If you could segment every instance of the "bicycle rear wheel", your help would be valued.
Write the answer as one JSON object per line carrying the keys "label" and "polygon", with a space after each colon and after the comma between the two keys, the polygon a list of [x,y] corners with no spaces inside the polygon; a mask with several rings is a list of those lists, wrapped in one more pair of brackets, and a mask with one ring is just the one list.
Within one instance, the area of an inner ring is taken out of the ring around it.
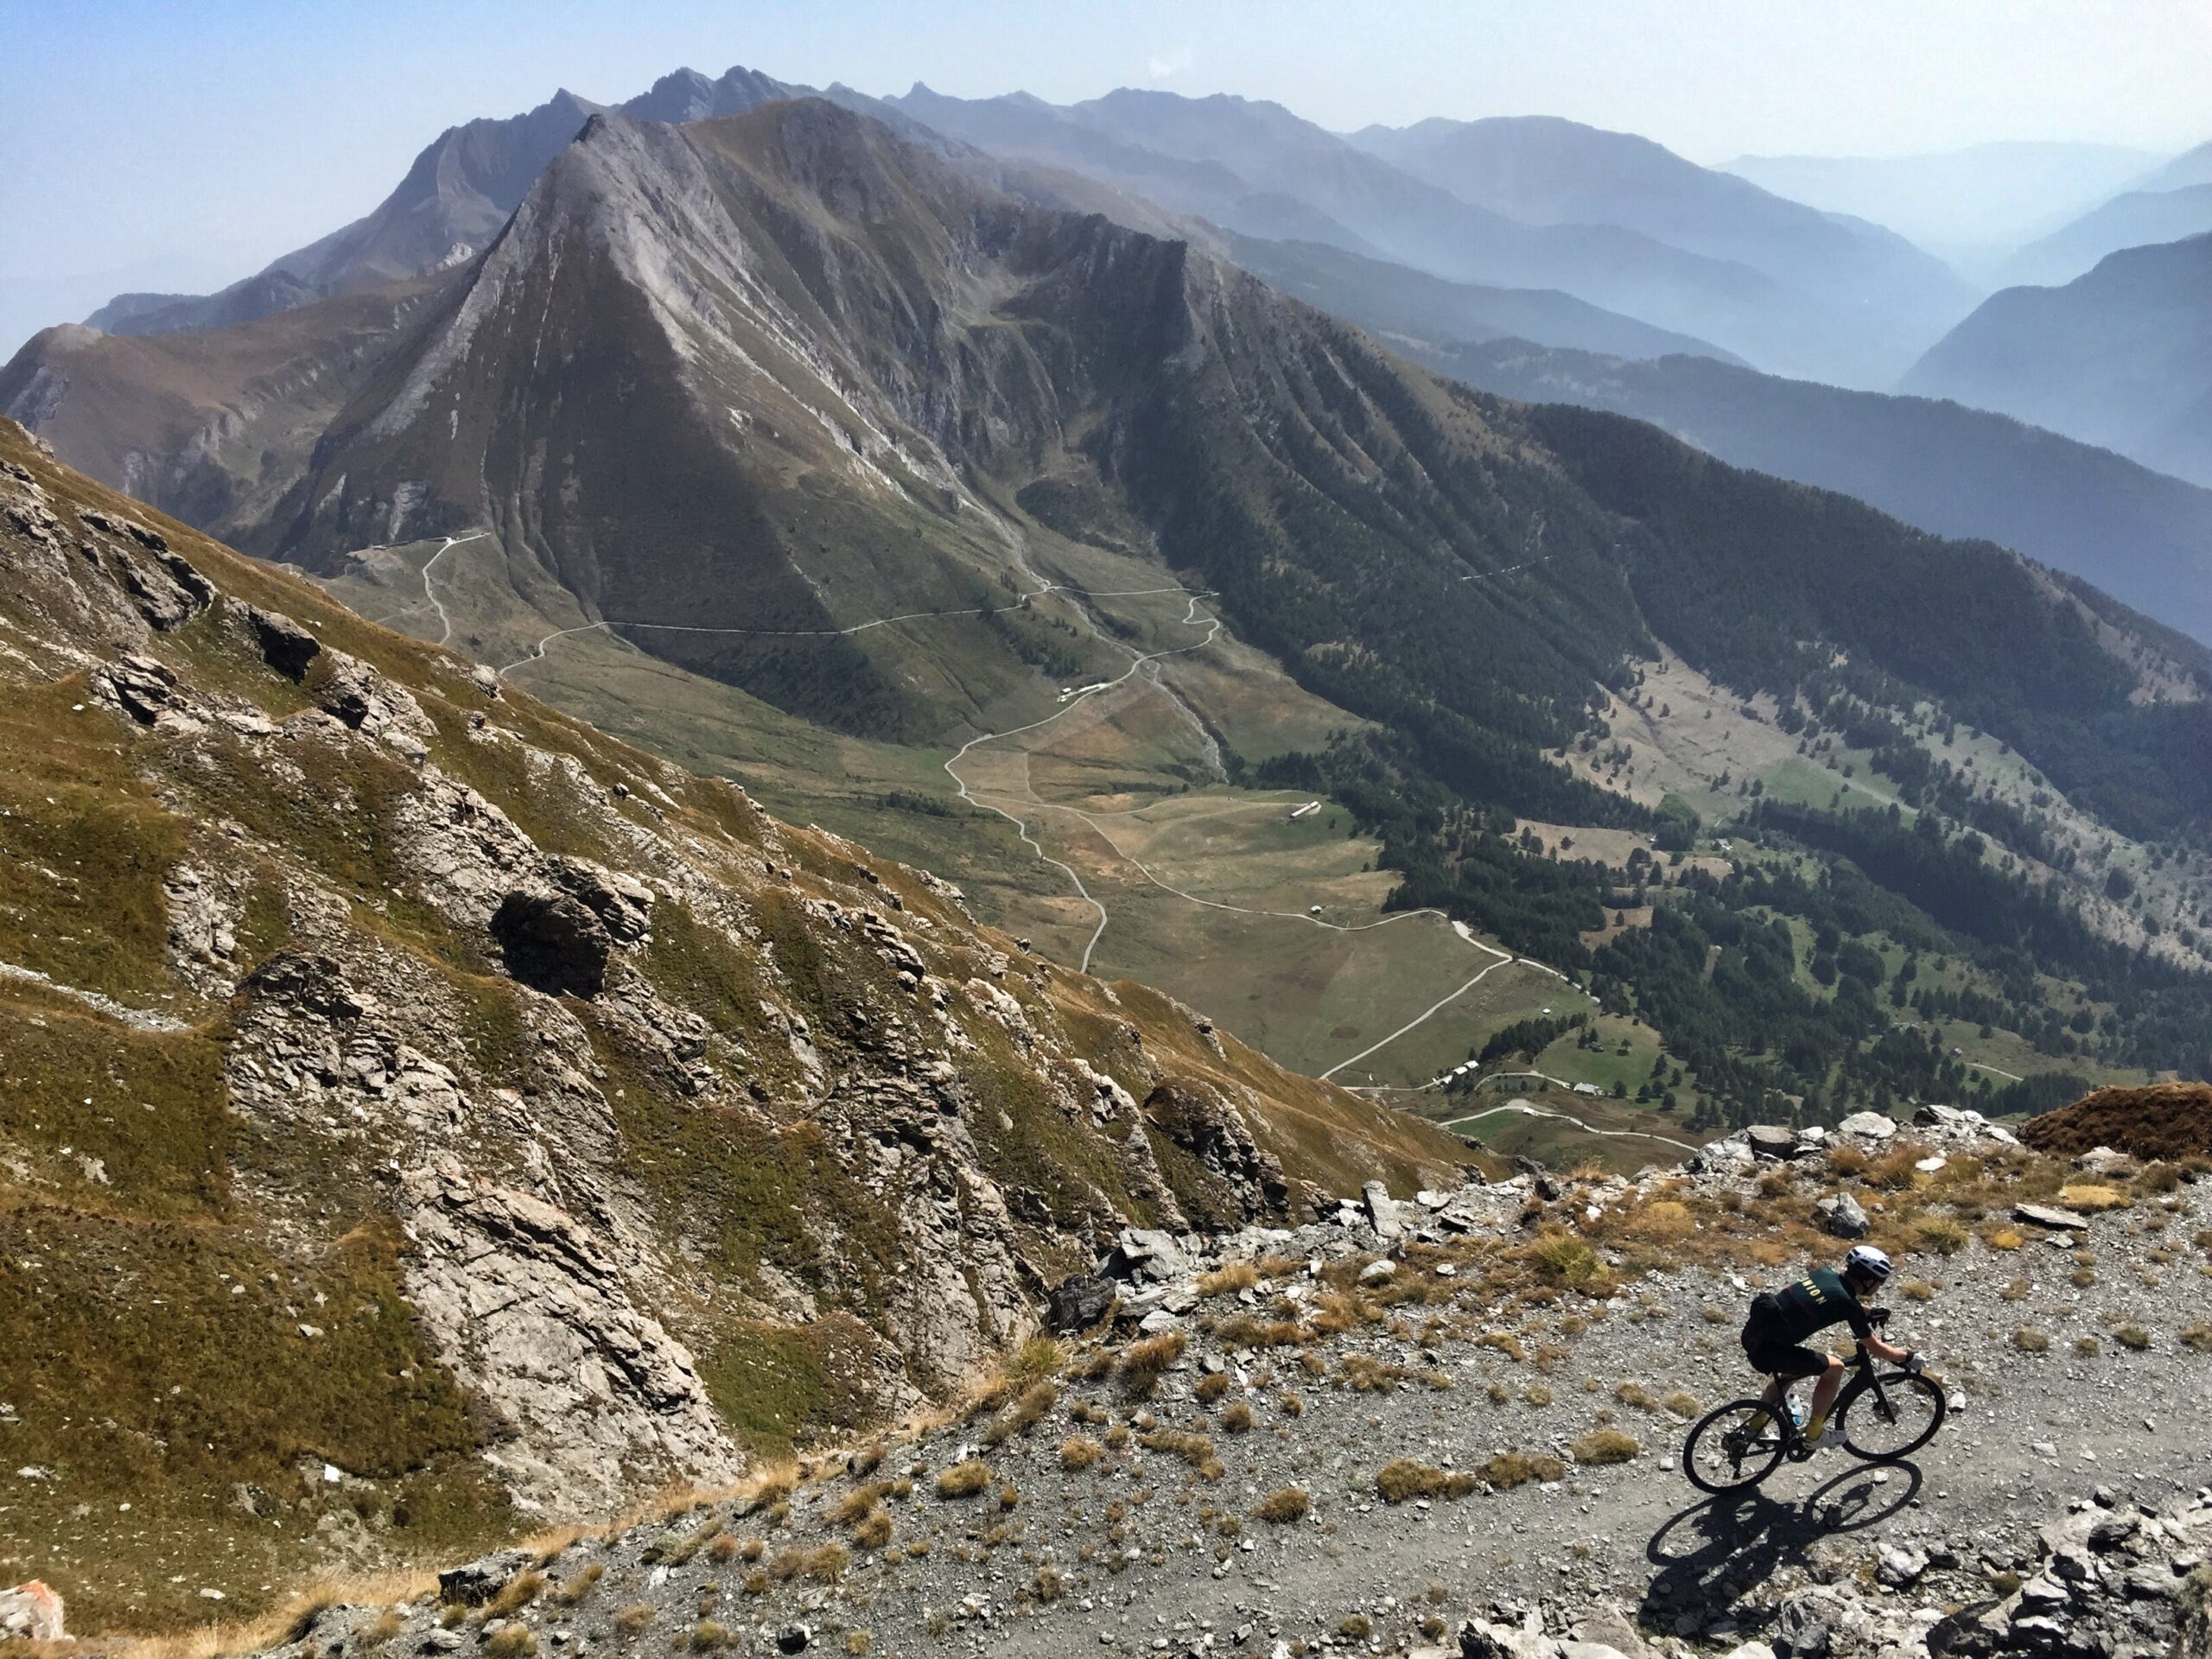
{"label": "bicycle rear wheel", "polygon": [[1780,1462],[1785,1446],[1781,1414],[1787,1408],[1770,1408],[1755,1398],[1726,1403],[1708,1414],[1692,1428],[1683,1443],[1682,1470],[1694,1484],[1707,1493],[1721,1494],[1744,1490],[1762,1481]]}
{"label": "bicycle rear wheel", "polygon": [[1886,1375],[1843,1402],[1838,1426],[1848,1450],[1868,1461],[1892,1461],[1905,1457],[1928,1441],[1942,1425],[1948,1408],[1943,1389],[1923,1376],[1900,1373]]}

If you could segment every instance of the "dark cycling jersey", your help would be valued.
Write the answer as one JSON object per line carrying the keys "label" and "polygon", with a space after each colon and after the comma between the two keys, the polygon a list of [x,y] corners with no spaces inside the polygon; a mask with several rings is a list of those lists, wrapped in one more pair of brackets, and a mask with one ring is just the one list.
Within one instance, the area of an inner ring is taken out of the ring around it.
{"label": "dark cycling jersey", "polygon": [[1797,1344],[1816,1332],[1835,1323],[1847,1321],[1855,1338],[1865,1338],[1875,1329],[1872,1318],[1847,1288],[1840,1272],[1825,1267],[1814,1269],[1806,1277],[1778,1290],[1766,1292],[1753,1300],[1746,1340],[1755,1332],[1764,1344]]}

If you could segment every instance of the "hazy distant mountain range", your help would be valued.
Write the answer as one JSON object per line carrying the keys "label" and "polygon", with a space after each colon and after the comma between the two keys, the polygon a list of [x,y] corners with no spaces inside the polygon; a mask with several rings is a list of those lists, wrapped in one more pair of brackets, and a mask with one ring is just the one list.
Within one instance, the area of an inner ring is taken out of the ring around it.
{"label": "hazy distant mountain range", "polygon": [[[1915,219],[1912,193],[2009,179],[1977,207],[1983,231],[2068,210],[2118,182],[2133,186],[2016,256],[2021,271],[2063,270],[2116,240],[2186,228],[2211,207],[2212,145],[2151,169],[2146,154],[2082,146],[1993,146],[1907,164],[1745,158],[1723,171],[1699,167],[1644,139],[1548,118],[1427,122],[1335,136],[1268,102],[1128,91],[1063,107],[1025,95],[957,100],[919,86],[885,101],[836,86],[824,95],[951,159],[995,158],[995,182],[1026,200],[1192,242],[1454,374],[1514,395],[1558,397],[1651,417],[1726,458],[1854,493],[1935,531],[1996,537],[2104,584],[2182,627],[2205,630],[2196,592],[2206,529],[2197,494],[2030,431],[1910,403],[1843,397],[1755,368],[1883,388],[1910,367],[1910,390],[2002,411],[2202,482],[2204,392],[2184,348],[2202,314],[2187,257],[2140,253],[2055,301],[2006,292],[1967,318],[1974,290],[1892,230],[1763,189],[1760,178]],[[90,320],[111,335],[205,334],[207,342],[157,359],[63,330],[20,356],[5,383],[11,409],[72,435],[81,463],[209,523],[235,527],[270,507],[286,474],[277,458],[305,454],[383,340],[403,332],[441,274],[474,261],[599,105],[565,92],[520,117],[472,122],[439,136],[372,213],[213,296],[122,295]],[[618,108],[640,121],[688,121],[741,113],[809,90],[741,67],[714,79],[683,69]],[[302,331],[276,318],[337,296],[357,302]],[[250,448],[268,464],[200,464]]]}
{"label": "hazy distant mountain range", "polygon": [[1421,360],[1469,384],[1526,401],[1572,403],[1646,419],[1731,463],[1852,495],[1936,534],[1994,539],[2098,585],[2129,604],[2212,645],[2212,493],[2100,448],[1993,413],[1927,398],[1859,392],[1786,379],[1698,357],[1677,355],[1643,361],[1501,340],[1488,345],[1423,348]]}
{"label": "hazy distant mountain range", "polygon": [[1903,383],[1907,391],[1999,410],[2109,448],[2191,481],[2212,486],[2212,233],[2111,253],[2090,272],[2060,288],[2013,288],[1993,296],[1928,353]]}
{"label": "hazy distant mountain range", "polygon": [[2048,233],[2125,188],[2146,188],[2138,181],[2163,159],[2152,151],[2096,144],[2006,142],[1980,144],[1946,153],[1890,158],[1746,156],[1726,163],[1723,169],[1796,201],[1878,222],[1942,256],[1971,266],[1997,262],[2027,241]]}

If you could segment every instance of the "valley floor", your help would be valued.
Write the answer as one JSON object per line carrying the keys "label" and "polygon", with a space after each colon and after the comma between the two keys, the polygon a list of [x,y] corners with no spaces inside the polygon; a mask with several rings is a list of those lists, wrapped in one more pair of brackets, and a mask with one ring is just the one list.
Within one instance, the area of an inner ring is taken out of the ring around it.
{"label": "valley floor", "polygon": [[[1121,667],[1072,680],[1041,708],[1019,703],[950,753],[839,737],[804,724],[734,688],[660,662],[574,609],[564,594],[548,608],[524,594],[488,537],[366,550],[324,587],[365,615],[462,651],[574,713],[694,769],[734,776],[780,816],[823,825],[960,884],[979,914],[1067,964],[1154,986],[1198,1008],[1285,1065],[1359,1087],[1416,1087],[1467,1058],[1498,1027],[1543,1013],[1595,1012],[1586,996],[1541,964],[1516,959],[1433,912],[1386,913],[1381,906],[1396,880],[1339,806],[1296,792],[1233,787],[1222,776],[1222,740],[1254,761],[1287,748],[1321,747],[1330,729],[1358,722],[1298,689],[1273,663],[1227,634],[1202,595],[1161,584],[1159,568],[1077,544],[1052,543],[1060,566],[1031,585]],[[931,614],[855,622],[920,633],[960,625],[955,617]],[[1656,1033],[1637,1027],[1633,1041],[1645,1073],[1659,1050]]]}

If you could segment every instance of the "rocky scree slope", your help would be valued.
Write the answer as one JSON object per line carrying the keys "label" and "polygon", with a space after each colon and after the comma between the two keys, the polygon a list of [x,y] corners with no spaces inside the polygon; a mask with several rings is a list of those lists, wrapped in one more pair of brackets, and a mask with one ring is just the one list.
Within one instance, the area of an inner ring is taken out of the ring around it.
{"label": "rocky scree slope", "polygon": [[0,436],[0,1579],[40,1573],[95,1628],[171,1621],[204,1589],[249,1605],[314,1563],[370,1563],[614,1503],[665,1480],[734,1478],[755,1456],[939,1399],[1034,1326],[1036,1299],[1125,1224],[1217,1226],[1297,1214],[1319,1194],[1380,1179],[1401,1192],[1465,1167],[1465,1149],[1442,1133],[1274,1067],[1162,996],[1058,972],[968,919],[957,891],[823,832],[778,824],[729,784],[692,777],[550,712],[442,652],[364,624],[311,590],[71,474],[10,423]]}
{"label": "rocky scree slope", "polygon": [[[1830,1135],[1770,1126],[1708,1146],[1688,1170],[1599,1179],[1528,1173],[1393,1202],[1379,1192],[1307,1226],[1177,1236],[1135,1231],[1058,1302],[1067,1332],[1029,1344],[961,1421],[856,1445],[771,1480],[674,1498],[650,1516],[451,1568],[396,1602],[311,1599],[279,1635],[287,1659],[366,1653],[974,1652],[1405,1653],[1484,1659],[1948,1659],[1948,1656],[2202,1654],[2212,1497],[2184,1416],[2212,1377],[2212,1328],[2193,1317],[2212,1244],[2205,1165],[2141,1164],[2109,1151],[2048,1160],[1972,1113],[1929,1107],[1910,1126],[1865,1113]],[[1703,1502],[1674,1467],[1689,1421],[1751,1385],[1735,1338],[1745,1300],[1866,1233],[1900,1257],[1894,1330],[1941,1367],[1951,1408],[1936,1439],[1906,1461],[1872,1466],[1836,1452],[1777,1473],[1758,1496]]]}

